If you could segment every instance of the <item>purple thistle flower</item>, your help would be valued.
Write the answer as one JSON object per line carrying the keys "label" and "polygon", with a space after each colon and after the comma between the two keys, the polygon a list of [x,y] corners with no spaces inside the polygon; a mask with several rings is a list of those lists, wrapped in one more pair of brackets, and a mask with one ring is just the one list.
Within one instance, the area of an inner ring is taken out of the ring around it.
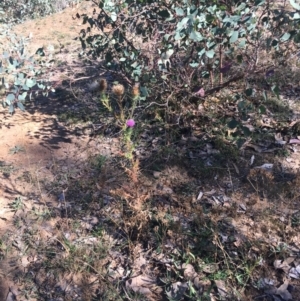
{"label": "purple thistle flower", "polygon": [[136,122],[132,119],[128,119],[130,120],[127,120],[126,125],[129,127],[134,127],[135,123]]}

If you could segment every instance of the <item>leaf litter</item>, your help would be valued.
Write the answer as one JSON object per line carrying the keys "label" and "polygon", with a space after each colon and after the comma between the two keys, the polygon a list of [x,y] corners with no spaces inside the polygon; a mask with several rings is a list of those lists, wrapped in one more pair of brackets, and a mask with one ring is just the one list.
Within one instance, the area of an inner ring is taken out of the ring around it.
{"label": "leaf litter", "polygon": [[[34,231],[34,224],[38,225],[36,216],[28,223],[20,227],[17,234],[10,232],[11,236],[6,242],[13,240],[14,253],[20,257],[23,270],[34,275],[40,281],[38,286],[40,290],[46,292],[56,288],[57,296],[48,300],[58,300],[59,291],[69,294],[73,301],[82,298],[82,290],[78,289],[84,277],[74,274],[72,278],[66,271],[57,280],[52,276],[62,268],[79,270],[81,275],[84,269],[94,271],[88,282],[88,286],[96,279],[103,282],[92,287],[95,297],[106,281],[125,284],[125,292],[133,291],[157,301],[164,288],[167,296],[180,300],[194,289],[200,296],[209,292],[212,300],[219,298],[234,300],[231,289],[232,285],[237,283],[232,274],[246,281],[240,286],[242,294],[247,295],[256,282],[264,282],[258,289],[275,300],[292,300],[292,294],[297,295],[296,286],[291,281],[299,279],[299,262],[293,256],[299,252],[292,244],[299,245],[298,219],[294,213],[286,212],[284,221],[277,219],[286,207],[294,210],[299,200],[299,191],[295,193],[291,190],[299,185],[299,178],[294,179],[285,190],[276,179],[276,173],[280,174],[276,165],[272,163],[267,156],[283,149],[287,143],[294,145],[293,151],[297,151],[298,137],[288,139],[280,134],[273,134],[273,141],[247,142],[242,149],[244,153],[239,156],[240,162],[235,162],[221,174],[219,167],[215,168],[215,158],[222,154],[222,150],[211,143],[206,143],[200,147],[186,146],[189,155],[190,169],[199,162],[205,162],[196,176],[191,176],[190,172],[171,166],[166,170],[152,172],[153,179],[141,178],[139,184],[143,182],[146,192],[136,191],[134,185],[124,176],[122,186],[108,182],[105,193],[101,190],[103,185],[95,182],[95,174],[91,171],[84,173],[81,163],[78,169],[80,182],[63,179],[48,189],[47,193],[53,190],[59,194],[68,185],[72,188],[58,201],[59,211],[52,210],[57,215],[54,226],[48,228],[40,240],[36,239],[37,245],[41,246],[41,253],[29,260],[22,254],[34,245],[27,236],[27,230]],[[17,211],[15,215],[16,225],[32,212],[34,205],[33,198],[26,199],[25,214]],[[262,115],[260,126],[266,129],[277,129],[274,120],[270,115]],[[247,271],[244,264],[245,260],[248,265],[254,264],[253,272],[247,281],[243,276]],[[184,144],[199,143],[203,137],[184,140]],[[80,257],[81,245],[88,247],[87,256]],[[56,179],[60,173],[66,174],[66,170],[58,168],[53,171]],[[85,259],[79,265],[72,262],[72,256]],[[201,173],[213,170],[213,177],[201,176]],[[52,266],[49,272],[43,271],[45,261]],[[90,202],[86,212],[86,203],[89,195],[93,195],[94,200]],[[72,218],[76,219],[75,230],[70,232]],[[161,141],[153,140],[153,145],[158,151]],[[204,93],[199,86],[196,92],[203,98]],[[219,104],[221,97],[217,96],[211,102]],[[267,276],[269,280],[261,280],[260,271]],[[106,247],[100,250],[92,248],[102,244]],[[142,244],[137,248],[132,247],[138,241]],[[64,262],[69,262],[69,267],[60,266]],[[169,279],[163,279],[167,272],[171,275]],[[234,270],[227,274],[229,265]],[[231,68],[225,65],[224,73]],[[279,271],[289,278],[286,281]],[[89,187],[97,187],[97,193]],[[95,260],[87,262],[87,257]],[[115,179],[117,172],[110,179]],[[136,234],[138,228],[140,234]]]}

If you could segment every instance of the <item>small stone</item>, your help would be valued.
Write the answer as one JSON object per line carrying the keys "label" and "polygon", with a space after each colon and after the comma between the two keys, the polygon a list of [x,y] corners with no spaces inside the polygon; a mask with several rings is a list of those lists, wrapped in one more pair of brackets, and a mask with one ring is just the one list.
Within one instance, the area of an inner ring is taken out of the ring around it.
{"label": "small stone", "polygon": [[162,172],[155,171],[153,173],[154,178],[158,179],[159,177],[160,179],[161,173]]}

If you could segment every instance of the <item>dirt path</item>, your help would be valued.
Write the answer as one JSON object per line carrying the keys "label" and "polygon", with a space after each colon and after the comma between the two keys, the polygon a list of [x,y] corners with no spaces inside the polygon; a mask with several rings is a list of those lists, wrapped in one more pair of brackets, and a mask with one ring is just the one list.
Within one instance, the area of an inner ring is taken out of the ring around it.
{"label": "dirt path", "polygon": [[[58,98],[52,97],[37,105],[29,107],[27,112],[17,111],[12,117],[5,108],[0,109],[1,122],[0,135],[1,146],[0,152],[0,234],[2,238],[5,233],[12,228],[16,212],[14,206],[18,205],[17,201],[25,202],[25,212],[40,203],[57,206],[59,200],[55,195],[45,191],[41,182],[46,179],[50,182],[54,180],[56,176],[54,170],[56,164],[63,165],[66,171],[79,162],[87,159],[90,154],[87,145],[90,137],[83,135],[77,135],[58,122],[57,116],[54,108],[60,107],[63,101]],[[81,27],[79,19],[73,19],[77,12],[84,13],[91,12],[94,6],[84,2],[73,8],[67,8],[63,12],[52,15],[39,20],[32,20],[16,26],[13,30],[18,36],[32,36],[29,47],[29,52],[34,53],[36,49],[43,46],[47,48],[50,44],[54,46],[55,52],[55,58],[58,65],[63,62],[68,68],[57,69],[50,79],[58,86],[62,80],[72,76],[72,64],[77,64],[73,59],[77,59],[75,50],[81,46],[74,39],[79,33]],[[11,266],[6,261],[2,261],[0,267],[0,300],[12,300],[13,283],[6,278],[1,278],[2,272],[5,276],[11,270]],[[68,104],[64,108],[68,111]]]}

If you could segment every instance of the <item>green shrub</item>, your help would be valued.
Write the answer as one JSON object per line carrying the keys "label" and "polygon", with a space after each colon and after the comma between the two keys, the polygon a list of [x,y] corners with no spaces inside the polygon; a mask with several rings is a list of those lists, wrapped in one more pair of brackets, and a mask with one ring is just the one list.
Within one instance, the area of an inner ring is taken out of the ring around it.
{"label": "green shrub", "polygon": [[[26,50],[26,47],[30,40],[30,38],[17,37],[17,36],[3,26],[0,36],[5,43],[3,48],[6,49],[3,53],[0,59],[0,99],[4,107],[8,107],[10,113],[13,113],[16,107],[25,110],[24,103],[29,99],[31,100],[33,96],[37,96],[40,92],[45,96],[47,96],[50,90],[55,91],[44,75],[47,70],[54,62],[51,53],[51,49],[45,50],[42,48],[38,49],[35,56],[29,55]],[[47,51],[49,55],[45,55]]]}
{"label": "green shrub", "polygon": [[[244,120],[248,113],[243,105],[244,98],[250,98],[254,92],[250,85],[254,77],[262,77],[267,83],[276,68],[280,68],[283,61],[288,63],[292,51],[296,49],[300,40],[300,21],[299,6],[292,0],[289,5],[282,8],[276,7],[276,3],[263,0],[238,1],[234,0],[225,2],[204,0],[185,1],[169,0],[164,1],[140,0],[136,1],[130,0],[118,1],[104,0],[98,2],[99,10],[92,16],[83,14],[79,16],[87,26],[86,30],[81,30],[79,39],[83,48],[79,56],[95,59],[100,58],[107,69],[122,75],[132,85],[136,82],[140,83],[142,100],[165,106],[176,115],[182,114],[182,104],[197,100],[219,91],[235,82],[243,80],[244,90],[235,100],[242,103],[238,108],[240,115],[238,119]],[[278,86],[273,81],[272,90],[278,97],[279,93]],[[99,34],[91,34],[92,27],[99,30]],[[242,133],[246,130],[237,123]],[[260,112],[266,108],[260,107]]]}
{"label": "green shrub", "polygon": [[14,23],[18,23],[22,22],[27,19],[33,19],[43,17],[62,10],[70,4],[78,2],[82,0],[1,0],[0,7],[0,23],[10,24]]}

